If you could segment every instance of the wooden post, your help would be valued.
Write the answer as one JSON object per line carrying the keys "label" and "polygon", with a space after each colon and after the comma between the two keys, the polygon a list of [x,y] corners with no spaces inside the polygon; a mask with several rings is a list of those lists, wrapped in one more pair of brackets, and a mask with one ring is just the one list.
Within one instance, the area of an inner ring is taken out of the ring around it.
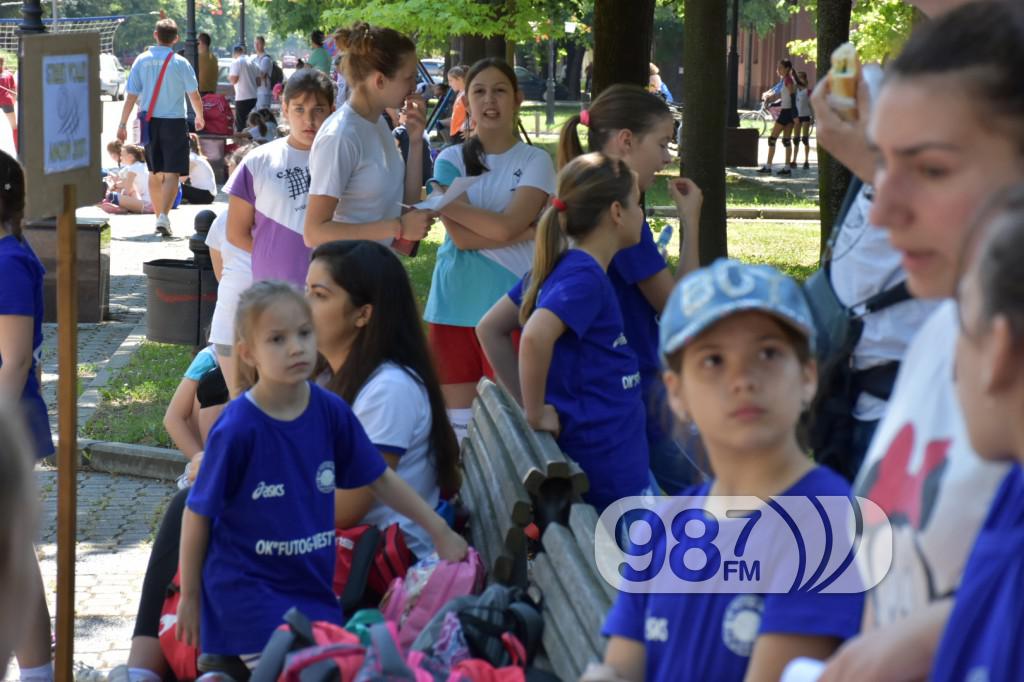
{"label": "wooden post", "polygon": [[77,446],[77,337],[76,248],[77,244],[76,207],[76,186],[63,185],[63,208],[58,220],[57,300],[58,316],[58,420],[59,440],[57,456],[58,470],[56,635],[57,647],[55,665],[55,677],[58,682],[73,682],[73,672],[76,542]]}

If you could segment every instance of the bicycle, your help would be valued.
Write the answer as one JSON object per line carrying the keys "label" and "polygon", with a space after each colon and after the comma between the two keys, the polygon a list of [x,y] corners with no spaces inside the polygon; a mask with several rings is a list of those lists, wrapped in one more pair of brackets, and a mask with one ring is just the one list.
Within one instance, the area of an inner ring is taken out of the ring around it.
{"label": "bicycle", "polygon": [[[741,127],[751,127],[759,131],[759,137],[763,137],[768,133],[775,122],[781,109],[781,101],[776,101],[769,104],[767,100],[762,100],[759,110],[743,112],[740,116]],[[746,126],[742,126],[745,121],[751,125]]]}

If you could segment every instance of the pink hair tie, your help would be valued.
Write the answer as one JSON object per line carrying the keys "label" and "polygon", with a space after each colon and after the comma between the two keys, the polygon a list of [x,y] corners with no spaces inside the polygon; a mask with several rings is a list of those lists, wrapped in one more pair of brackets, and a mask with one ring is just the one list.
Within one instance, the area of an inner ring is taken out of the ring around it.
{"label": "pink hair tie", "polygon": [[557,197],[553,197],[551,201],[552,206],[559,212],[565,212],[568,208],[567,204],[564,201]]}
{"label": "pink hair tie", "polygon": [[590,117],[589,110],[583,110],[580,112],[579,119],[580,123],[588,128],[590,125]]}

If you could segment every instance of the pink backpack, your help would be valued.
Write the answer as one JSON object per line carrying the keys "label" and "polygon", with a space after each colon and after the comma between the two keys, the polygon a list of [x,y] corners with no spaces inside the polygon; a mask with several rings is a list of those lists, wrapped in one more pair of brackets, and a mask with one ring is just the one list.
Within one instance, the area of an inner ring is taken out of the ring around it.
{"label": "pink backpack", "polygon": [[465,560],[455,563],[437,560],[425,582],[415,594],[408,588],[418,569],[423,570],[422,563],[412,567],[406,577],[393,580],[381,604],[381,610],[385,618],[398,624],[400,646],[407,650],[433,617],[447,602],[456,597],[481,593],[484,585],[485,571],[481,558],[471,546]]}

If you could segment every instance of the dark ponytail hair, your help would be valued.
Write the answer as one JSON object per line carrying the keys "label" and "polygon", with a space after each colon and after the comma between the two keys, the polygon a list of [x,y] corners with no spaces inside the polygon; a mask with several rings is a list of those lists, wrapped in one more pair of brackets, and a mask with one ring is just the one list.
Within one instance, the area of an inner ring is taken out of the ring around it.
{"label": "dark ponytail hair", "polygon": [[945,82],[952,76],[967,90],[967,97],[986,122],[994,120],[1007,127],[1020,152],[1024,154],[1024,79],[1021,75],[1021,67],[1024,63],[1024,9],[1019,2],[1008,2],[1001,0],[984,0],[966,4],[916,27],[901,53],[887,66],[884,84],[930,76],[942,76]]}
{"label": "dark ponytail hair", "polygon": [[335,35],[336,42],[345,54],[344,69],[346,79],[354,84],[364,81],[375,72],[379,72],[388,78],[394,78],[404,56],[415,52],[415,45],[410,38],[390,28],[376,27],[364,22],[357,22],[350,27],[339,29]]}
{"label": "dark ponytail hair", "polygon": [[[497,58],[485,58],[474,63],[465,76],[465,94],[468,103],[468,93],[473,80],[481,73],[487,69],[492,68],[499,70],[511,83],[514,94],[519,92],[518,81],[513,68],[504,60]],[[462,146],[463,161],[467,176],[477,176],[489,170],[484,161],[485,152],[481,140],[476,136],[471,136]]]}
{"label": "dark ponytail hair", "polygon": [[533,266],[523,297],[519,316],[521,325],[525,325],[536,306],[540,289],[568,247],[568,238],[579,239],[591,233],[599,223],[602,216],[615,202],[625,205],[629,201],[635,182],[634,174],[625,163],[600,153],[591,153],[576,158],[560,171],[557,182],[557,197],[566,207],[562,212],[552,205],[542,214],[536,236]]}
{"label": "dark ponytail hair", "polygon": [[23,239],[22,228],[25,206],[25,177],[23,168],[17,160],[4,152],[0,152],[0,223],[6,231],[20,241]]}
{"label": "dark ponytail hair", "polygon": [[[602,152],[614,133],[619,130],[627,129],[637,136],[645,135],[666,117],[672,116],[666,103],[661,97],[637,86],[618,84],[605,89],[592,103],[588,109],[589,121],[587,128],[587,140],[589,151]],[[566,122],[561,131],[557,156],[557,166],[561,168],[584,152],[579,136],[580,115],[575,115]]]}
{"label": "dark ponytail hair", "polygon": [[447,416],[439,381],[420,321],[420,315],[406,271],[398,259],[388,248],[371,241],[335,241],[318,246],[311,255],[312,261],[320,260],[327,268],[334,282],[346,292],[354,306],[373,305],[373,311],[369,323],[358,335],[344,364],[334,374],[326,387],[351,404],[375,371],[384,363],[391,362],[399,366],[426,389],[430,405],[432,423],[430,441],[440,488],[444,493],[453,493],[459,489],[461,482],[458,443]]}

